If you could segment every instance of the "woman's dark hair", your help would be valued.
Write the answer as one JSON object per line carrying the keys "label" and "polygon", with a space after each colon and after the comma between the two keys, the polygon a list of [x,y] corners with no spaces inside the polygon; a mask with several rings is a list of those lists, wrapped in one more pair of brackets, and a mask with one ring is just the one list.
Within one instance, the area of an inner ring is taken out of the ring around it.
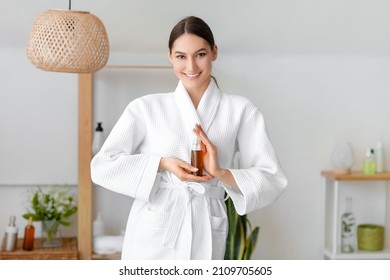
{"label": "woman's dark hair", "polygon": [[171,52],[174,43],[177,38],[184,34],[193,34],[202,38],[208,42],[212,51],[215,45],[214,38],[213,34],[209,26],[201,19],[194,16],[190,16],[183,19],[176,24],[172,30],[169,39],[168,45]]}

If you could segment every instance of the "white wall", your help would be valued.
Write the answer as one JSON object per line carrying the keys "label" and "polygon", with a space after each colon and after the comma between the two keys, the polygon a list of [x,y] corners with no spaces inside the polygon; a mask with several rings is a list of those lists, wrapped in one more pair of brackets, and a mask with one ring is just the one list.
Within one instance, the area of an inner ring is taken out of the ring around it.
{"label": "white wall", "polygon": [[[277,202],[266,208],[250,214],[252,224],[260,226],[259,244],[253,258],[268,259],[322,259],[321,248],[323,241],[325,180],[320,176],[321,169],[331,169],[330,156],[334,144],[340,140],[351,141],[356,158],[355,169],[359,169],[366,148],[375,145],[379,138],[384,144],[388,168],[390,164],[390,133],[388,122],[390,118],[390,79],[390,56],[370,52],[350,54],[344,49],[340,55],[333,48],[331,53],[313,51],[307,45],[308,53],[241,53],[238,46],[236,53],[224,53],[223,45],[220,45],[220,55],[213,68],[221,88],[226,92],[248,96],[259,106],[264,114],[270,136],[289,179],[288,189]],[[51,73],[38,70],[27,61],[24,48],[9,49],[0,47],[0,142],[0,237],[11,215],[24,213],[22,189],[39,184],[64,183],[75,184],[77,180],[77,76],[71,74]],[[96,75],[96,108],[95,121],[102,121],[107,133],[128,101],[139,94],[173,89],[174,79],[168,73],[134,72],[104,70]],[[110,234],[118,234],[123,228],[132,200],[97,188],[95,194],[94,214],[101,210]],[[136,64],[143,61],[150,63],[150,54],[132,54],[139,59]],[[154,58],[159,64],[164,63],[165,49]],[[359,197],[355,202],[357,208],[365,201]],[[219,33],[218,37],[230,36],[225,33]],[[375,24],[366,26],[375,31]],[[19,227],[25,226],[19,217]],[[116,63],[121,60],[113,54]],[[122,84],[122,75],[128,84]],[[346,15],[348,7],[343,5]],[[286,36],[293,40],[295,36]],[[283,29],[281,23],[279,33]]]}
{"label": "white wall", "polygon": [[77,120],[77,74],[65,74],[39,71],[28,61],[25,49],[0,49],[0,153],[0,184],[28,184],[77,183]]}

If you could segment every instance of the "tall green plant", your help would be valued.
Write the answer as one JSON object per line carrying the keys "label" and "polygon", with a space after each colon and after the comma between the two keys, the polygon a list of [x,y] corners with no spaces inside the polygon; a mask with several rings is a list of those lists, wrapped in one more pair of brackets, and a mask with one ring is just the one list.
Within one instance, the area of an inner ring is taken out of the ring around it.
{"label": "tall green plant", "polygon": [[239,216],[236,211],[233,203],[230,197],[226,202],[228,219],[229,223],[229,230],[226,243],[225,260],[249,260],[252,254],[256,247],[259,231],[259,227],[252,228],[252,226],[249,220],[246,215]]}

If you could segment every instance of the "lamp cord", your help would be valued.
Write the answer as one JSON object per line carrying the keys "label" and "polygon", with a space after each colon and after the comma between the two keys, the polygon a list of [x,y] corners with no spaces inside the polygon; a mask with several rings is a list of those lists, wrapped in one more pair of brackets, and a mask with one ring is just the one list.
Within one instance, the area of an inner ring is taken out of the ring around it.
{"label": "lamp cord", "polygon": [[71,10],[71,0],[69,0],[69,10]]}

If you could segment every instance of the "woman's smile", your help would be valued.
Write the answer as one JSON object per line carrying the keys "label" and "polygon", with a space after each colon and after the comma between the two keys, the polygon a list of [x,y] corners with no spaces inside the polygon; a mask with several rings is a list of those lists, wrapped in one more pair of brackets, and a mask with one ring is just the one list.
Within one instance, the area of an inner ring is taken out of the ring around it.
{"label": "woman's smile", "polygon": [[199,77],[201,73],[202,72],[197,72],[199,73],[184,73],[187,77],[191,79],[195,79]]}

